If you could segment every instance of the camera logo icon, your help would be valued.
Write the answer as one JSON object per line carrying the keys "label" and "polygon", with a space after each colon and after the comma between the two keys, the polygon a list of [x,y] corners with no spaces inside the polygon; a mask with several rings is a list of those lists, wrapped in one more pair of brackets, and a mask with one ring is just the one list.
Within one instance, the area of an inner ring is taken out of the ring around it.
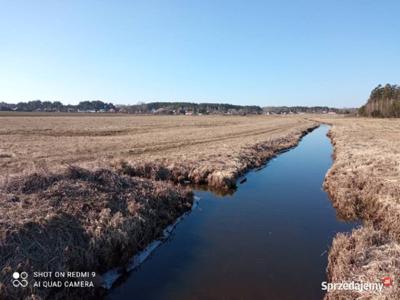
{"label": "camera logo icon", "polygon": [[23,287],[23,288],[27,287],[28,283],[27,279],[28,277],[28,276],[27,272],[23,272],[19,273],[20,272],[14,272],[12,275],[12,283],[14,287]]}

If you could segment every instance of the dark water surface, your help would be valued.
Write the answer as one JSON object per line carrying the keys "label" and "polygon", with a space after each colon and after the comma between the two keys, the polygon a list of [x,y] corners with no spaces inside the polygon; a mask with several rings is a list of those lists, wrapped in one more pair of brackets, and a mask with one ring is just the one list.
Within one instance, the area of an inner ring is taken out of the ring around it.
{"label": "dark water surface", "polygon": [[177,226],[169,240],[155,250],[150,258],[121,283],[111,290],[109,299],[309,299],[322,299],[321,282],[325,280],[325,271],[327,263],[327,251],[336,232],[349,231],[354,225],[341,222],[336,219],[335,212],[327,195],[322,188],[323,179],[332,162],[332,147],[326,135],[328,127],[322,126],[303,138],[298,147],[280,155],[271,161],[261,170],[246,174],[247,181],[231,196],[219,197],[209,192],[195,192],[201,199],[197,208]]}

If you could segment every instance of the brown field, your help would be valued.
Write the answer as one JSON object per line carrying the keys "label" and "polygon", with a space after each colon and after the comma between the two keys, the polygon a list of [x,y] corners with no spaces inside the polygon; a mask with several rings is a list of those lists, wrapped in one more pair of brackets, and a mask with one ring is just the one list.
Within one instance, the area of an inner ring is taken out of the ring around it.
{"label": "brown field", "polygon": [[[283,148],[281,144],[287,143],[292,147],[293,138],[314,125],[311,122],[299,117],[278,117],[252,116],[248,117],[206,116],[191,117],[185,116],[128,116],[124,115],[114,116],[60,116],[54,117],[40,115],[36,117],[0,117],[0,162],[2,180],[7,176],[24,173],[29,174],[37,170],[57,170],[72,164],[91,168],[118,164],[122,161],[136,164],[160,163],[171,168],[188,169],[189,164],[194,171],[201,174],[191,174],[192,178],[185,178],[194,182],[209,183],[206,178],[196,178],[200,176],[221,177],[220,171],[223,177],[232,176],[239,171],[245,169],[250,162],[242,158],[255,159],[248,155],[258,143],[268,147],[263,152],[275,151],[274,147]],[[210,184],[220,186],[220,182]]]}
{"label": "brown field", "polygon": [[327,294],[326,299],[400,299],[399,279],[400,260],[400,120],[391,119],[337,118],[323,119],[318,119],[333,125],[330,134],[334,147],[334,163],[326,177],[324,185],[332,200],[339,217],[346,219],[360,219],[364,225],[349,234],[339,234],[334,240],[329,256],[328,275],[331,282],[351,281],[378,282],[385,276],[390,276],[394,281],[394,288],[384,288],[384,295],[379,295],[367,292],[361,293],[351,293],[339,292]]}
{"label": "brown field", "polygon": [[[0,282],[6,282],[13,270],[94,270],[100,274],[108,269],[126,264],[129,258],[162,234],[162,229],[192,207],[192,195],[186,183],[201,184],[221,189],[233,188],[237,178],[247,170],[260,165],[280,151],[296,145],[300,138],[320,121],[333,125],[330,134],[334,148],[334,163],[326,177],[324,186],[331,198],[340,218],[348,220],[360,219],[363,225],[349,234],[337,234],[329,254],[328,277],[330,282],[353,281],[377,282],[384,276],[392,276],[395,288],[384,289],[385,294],[332,292],[326,295],[326,299],[400,299],[397,276],[400,265],[400,120],[307,116],[274,117],[182,116],[73,115],[30,114],[14,115],[6,114],[0,117],[0,163],[1,167],[0,212]],[[31,297],[58,298],[65,296],[65,290],[40,290],[30,289]],[[11,294],[6,284],[0,284],[0,294],[12,300],[29,294]],[[80,297],[99,297],[99,289],[95,290]],[[96,285],[102,278],[95,278]]]}
{"label": "brown field", "polygon": [[[196,117],[103,115],[81,116],[28,115],[18,116],[0,115],[0,156],[1,174],[0,209],[0,298],[17,299],[22,297],[55,299],[65,297],[68,291],[55,289],[11,289],[8,283],[12,272],[16,270],[66,271],[95,271],[99,274],[111,268],[125,265],[130,257],[142,249],[152,240],[160,236],[163,229],[192,206],[192,193],[185,183],[202,184],[224,189],[234,188],[237,177],[248,169],[262,164],[280,151],[296,145],[300,138],[318,124],[301,117],[246,117],[200,116]],[[74,289],[74,293],[86,292],[74,297],[99,298],[99,289]],[[98,284],[102,278],[95,278],[94,282]]]}

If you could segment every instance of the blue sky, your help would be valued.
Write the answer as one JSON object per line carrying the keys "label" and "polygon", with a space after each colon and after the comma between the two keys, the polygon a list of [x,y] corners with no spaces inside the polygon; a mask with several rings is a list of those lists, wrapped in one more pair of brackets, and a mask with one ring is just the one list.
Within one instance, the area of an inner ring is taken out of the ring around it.
{"label": "blue sky", "polygon": [[184,101],[266,105],[326,105],[340,107],[358,106],[366,100],[371,89],[380,83],[400,83],[400,1],[377,0],[241,1],[173,1],[116,1],[84,1],[0,0],[0,101],[16,102],[35,99],[58,100],[68,103],[76,103],[82,100],[100,99],[117,103],[136,103],[140,101]]}

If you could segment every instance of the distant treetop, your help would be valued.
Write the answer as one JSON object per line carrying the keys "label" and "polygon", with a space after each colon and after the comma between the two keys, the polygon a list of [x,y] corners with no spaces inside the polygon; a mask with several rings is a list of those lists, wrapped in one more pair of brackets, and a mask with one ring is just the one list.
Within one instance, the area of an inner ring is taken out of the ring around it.
{"label": "distant treetop", "polygon": [[379,85],[372,90],[369,98],[366,104],[359,108],[359,113],[361,116],[374,117],[400,117],[400,86],[393,84],[386,84],[385,86]]}

